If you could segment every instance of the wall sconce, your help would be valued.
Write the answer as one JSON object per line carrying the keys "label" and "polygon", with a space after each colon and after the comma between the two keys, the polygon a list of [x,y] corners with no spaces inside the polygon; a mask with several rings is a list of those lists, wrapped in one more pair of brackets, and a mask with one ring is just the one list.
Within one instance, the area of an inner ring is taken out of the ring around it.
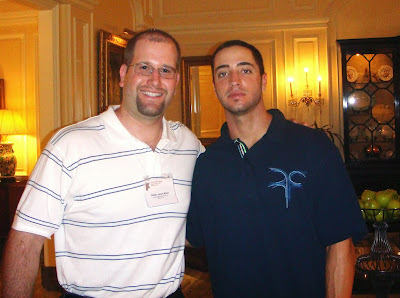
{"label": "wall sconce", "polygon": [[290,87],[290,95],[291,97],[289,101],[289,105],[290,107],[294,107],[296,108],[301,106],[302,105],[306,105],[304,106],[308,107],[313,104],[314,104],[316,108],[320,108],[324,104],[324,100],[321,96],[321,78],[319,75],[318,80],[318,97],[316,98],[315,99],[312,95],[312,91],[309,87],[308,80],[308,73],[309,69],[306,67],[305,69],[304,67],[305,77],[306,83],[305,88],[303,91],[303,96],[298,100],[293,92],[292,85],[294,81],[293,77],[289,77],[288,80]]}
{"label": "wall sconce", "polygon": [[4,109],[0,109],[0,133],[1,137],[0,150],[0,172],[2,181],[15,181],[15,173],[17,162],[12,146],[13,146],[13,143],[7,141],[7,135],[14,135],[27,134],[27,129],[20,116],[14,111]]}

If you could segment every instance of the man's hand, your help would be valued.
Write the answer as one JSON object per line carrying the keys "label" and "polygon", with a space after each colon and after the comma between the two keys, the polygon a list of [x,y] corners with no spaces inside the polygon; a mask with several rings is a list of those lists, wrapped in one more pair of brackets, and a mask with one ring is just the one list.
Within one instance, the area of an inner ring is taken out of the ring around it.
{"label": "man's hand", "polygon": [[13,298],[17,297],[21,298],[28,297],[32,297],[34,285],[39,267],[40,254],[44,243],[45,237],[29,233],[17,231],[13,229],[11,229],[5,248],[4,257],[2,268],[2,297],[7,298]]}

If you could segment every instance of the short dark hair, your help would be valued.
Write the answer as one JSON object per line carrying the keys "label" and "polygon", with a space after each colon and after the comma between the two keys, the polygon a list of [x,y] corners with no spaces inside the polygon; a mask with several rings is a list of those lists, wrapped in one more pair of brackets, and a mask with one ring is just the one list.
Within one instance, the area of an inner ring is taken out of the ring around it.
{"label": "short dark hair", "polygon": [[134,52],[136,44],[139,40],[146,39],[153,42],[165,42],[172,41],[176,48],[177,54],[176,69],[179,69],[181,56],[181,50],[179,44],[174,37],[173,37],[168,33],[159,29],[152,28],[142,31],[138,33],[128,41],[124,54],[124,63],[129,66],[134,56]]}
{"label": "short dark hair", "polygon": [[226,41],[219,46],[215,51],[212,56],[211,64],[212,68],[213,80],[214,78],[214,65],[215,57],[217,53],[226,48],[232,47],[235,46],[240,46],[246,48],[250,50],[257,65],[259,67],[260,75],[264,75],[264,69],[263,60],[262,56],[260,52],[257,48],[250,44],[241,40],[228,40],[230,41]]}

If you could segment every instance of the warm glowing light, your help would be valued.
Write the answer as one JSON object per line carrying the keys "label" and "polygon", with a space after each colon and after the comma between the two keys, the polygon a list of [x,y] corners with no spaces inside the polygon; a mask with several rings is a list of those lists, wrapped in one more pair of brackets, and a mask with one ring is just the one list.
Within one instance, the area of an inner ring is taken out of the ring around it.
{"label": "warm glowing light", "polygon": [[308,67],[305,67],[304,70],[305,71],[306,83],[307,89],[308,87],[308,79],[307,74],[309,70]]}
{"label": "warm glowing light", "polygon": [[354,104],[356,101],[354,97],[349,97],[348,101],[349,105],[354,105]]}
{"label": "warm glowing light", "polygon": [[0,135],[18,135],[25,134],[27,133],[27,129],[25,124],[20,115],[16,112],[11,110],[1,109],[0,110]]}
{"label": "warm glowing light", "polygon": [[318,76],[319,86],[319,94],[318,92],[319,96],[321,96],[321,78],[322,80],[321,76]]}
{"label": "warm glowing light", "polygon": [[290,86],[290,92],[291,96],[293,96],[292,85],[293,80],[294,81],[293,77],[288,77],[288,81]]}
{"label": "warm glowing light", "polygon": [[[304,66],[305,78],[305,89],[303,89],[303,96],[298,99],[296,98],[297,92],[296,87],[293,94],[293,89],[292,82],[294,82],[293,77],[288,77],[287,79],[289,83],[290,93],[291,97],[289,100],[289,106],[296,107],[303,106],[303,104],[308,107],[312,104],[316,107],[314,108],[321,110],[322,106],[324,103],[324,99],[322,96],[322,80],[321,76],[318,76],[318,88],[317,90],[313,90],[314,82],[315,77],[313,75],[315,70],[312,70],[310,79],[313,81],[310,89],[308,80],[308,76],[309,68]],[[297,89],[300,83],[302,85],[303,80],[297,77]],[[313,97],[313,92],[317,93],[318,95]]]}

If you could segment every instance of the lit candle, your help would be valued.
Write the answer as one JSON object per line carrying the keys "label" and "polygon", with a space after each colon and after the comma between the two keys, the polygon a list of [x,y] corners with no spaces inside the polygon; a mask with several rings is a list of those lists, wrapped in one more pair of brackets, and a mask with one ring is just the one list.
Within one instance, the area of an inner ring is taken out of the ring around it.
{"label": "lit candle", "polygon": [[306,86],[308,86],[308,81],[307,74],[309,70],[307,66],[306,68],[305,66],[304,71],[306,75]]}
{"label": "lit candle", "polygon": [[288,78],[288,79],[290,86],[290,95],[293,96],[292,87],[293,78],[291,77]]}
{"label": "lit candle", "polygon": [[319,86],[319,95],[321,95],[321,78],[322,80],[321,76],[318,76]]}

